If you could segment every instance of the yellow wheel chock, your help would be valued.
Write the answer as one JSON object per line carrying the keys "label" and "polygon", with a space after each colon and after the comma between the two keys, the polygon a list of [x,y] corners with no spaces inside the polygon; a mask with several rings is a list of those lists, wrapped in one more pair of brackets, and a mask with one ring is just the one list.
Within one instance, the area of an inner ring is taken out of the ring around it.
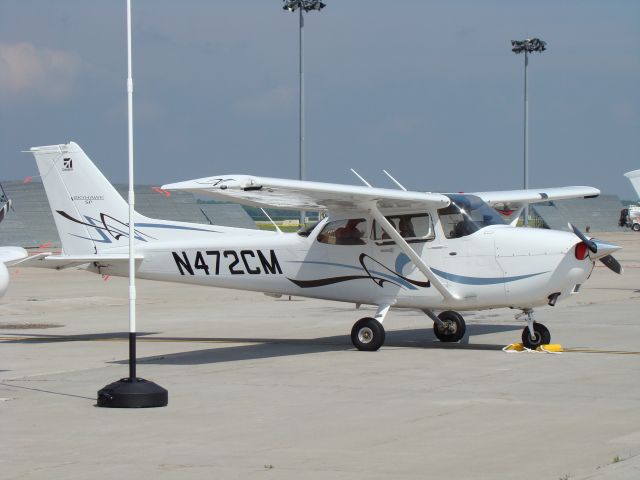
{"label": "yellow wheel chock", "polygon": [[507,353],[514,353],[523,352],[534,353],[538,352],[543,353],[550,353],[555,354],[563,352],[563,348],[561,344],[548,344],[542,345],[533,350],[527,348],[521,343],[512,343],[512,344],[505,346],[502,350]]}

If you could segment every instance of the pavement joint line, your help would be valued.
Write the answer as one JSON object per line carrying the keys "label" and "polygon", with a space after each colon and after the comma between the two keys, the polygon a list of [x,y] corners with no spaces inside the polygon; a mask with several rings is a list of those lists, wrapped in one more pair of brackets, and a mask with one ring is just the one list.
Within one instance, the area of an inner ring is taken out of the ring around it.
{"label": "pavement joint line", "polygon": [[[257,339],[253,340],[225,339],[170,338],[137,337],[137,342],[156,343],[192,343],[225,344],[250,345],[271,343],[286,344],[300,344],[329,345],[342,346],[342,344],[327,342],[319,342],[311,340],[301,339]],[[128,338],[97,338],[65,337],[49,336],[51,337],[26,337],[0,337],[0,341],[5,342],[14,342],[27,341],[36,343],[40,342],[44,343],[57,342],[61,343],[66,342],[128,342]],[[624,355],[640,355],[640,351],[630,351],[597,349],[585,347],[563,348],[564,353],[578,353],[601,354]],[[463,345],[443,345],[442,347],[446,349],[473,349],[474,344],[467,344]],[[395,345],[389,345],[389,347],[408,348],[433,348],[433,346],[413,345],[409,345],[405,347],[399,347]],[[496,346],[496,350],[500,349],[500,346]]]}
{"label": "pavement joint line", "polygon": [[[41,389],[36,388],[10,384],[11,383],[0,382],[0,385],[13,388],[26,390],[35,391],[43,393],[48,393],[58,395],[78,398],[91,400],[95,400],[94,398],[85,396],[53,391],[49,390]],[[10,380],[13,381],[21,381],[19,380]]]}

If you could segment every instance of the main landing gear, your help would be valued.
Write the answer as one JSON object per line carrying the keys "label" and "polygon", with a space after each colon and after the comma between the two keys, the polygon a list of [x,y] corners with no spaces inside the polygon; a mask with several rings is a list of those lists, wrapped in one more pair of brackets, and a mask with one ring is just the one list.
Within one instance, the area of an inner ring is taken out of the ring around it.
{"label": "main landing gear", "polygon": [[462,315],[454,311],[445,311],[436,316],[432,310],[426,309],[421,310],[434,321],[433,327],[435,336],[442,342],[458,342],[464,337],[466,330],[466,324]]}
{"label": "main landing gear", "polygon": [[523,329],[522,336],[522,344],[527,348],[533,350],[542,345],[550,344],[551,336],[549,330],[543,324],[535,322],[532,309],[525,309],[522,313],[517,315],[515,319],[518,319],[525,314],[527,318],[527,326]]}
{"label": "main landing gear", "polygon": [[390,304],[384,304],[379,306],[377,311],[374,317],[366,317],[357,321],[352,328],[351,335],[352,344],[359,350],[364,351],[376,351],[384,344],[385,338],[385,331],[382,323],[390,308]]}
{"label": "main landing gear", "polygon": [[351,339],[353,344],[358,350],[365,351],[376,351],[383,345],[385,338],[385,331],[383,325],[377,320],[374,318],[366,317],[357,321],[354,325],[351,332]]}
{"label": "main landing gear", "polygon": [[[385,331],[382,323],[390,306],[381,306],[374,317],[366,317],[359,320],[354,324],[351,333],[351,339],[353,344],[358,350],[365,351],[376,351],[384,344],[385,338]],[[434,321],[434,334],[441,342],[458,342],[464,337],[466,330],[466,324],[463,317],[458,312],[452,311],[446,311],[437,315],[432,311],[426,309],[422,311]]]}

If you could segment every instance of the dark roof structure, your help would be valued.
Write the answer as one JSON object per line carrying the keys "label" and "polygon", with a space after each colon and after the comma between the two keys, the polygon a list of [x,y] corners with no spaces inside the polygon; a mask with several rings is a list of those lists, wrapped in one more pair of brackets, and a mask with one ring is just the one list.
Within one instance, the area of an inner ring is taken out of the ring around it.
{"label": "dark roof structure", "polygon": [[599,197],[590,199],[572,199],[531,205],[531,209],[542,221],[545,228],[569,231],[568,225],[569,221],[584,232],[613,232],[623,230],[617,225],[621,210],[623,206],[619,198],[614,195],[600,195]]}

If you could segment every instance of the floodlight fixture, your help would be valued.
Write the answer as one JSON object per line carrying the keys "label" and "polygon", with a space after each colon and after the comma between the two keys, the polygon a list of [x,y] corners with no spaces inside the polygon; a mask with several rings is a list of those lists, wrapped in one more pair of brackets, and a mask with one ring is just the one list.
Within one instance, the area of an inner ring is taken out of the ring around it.
{"label": "floodlight fixture", "polygon": [[525,52],[530,53],[536,52],[540,53],[546,50],[546,42],[537,38],[531,38],[533,39],[517,40],[512,40],[511,43],[512,47],[512,51],[517,54]]}
{"label": "floodlight fixture", "polygon": [[[283,9],[290,12],[298,11],[299,19],[299,130],[299,180],[305,180],[304,137],[305,133],[304,116],[304,17],[303,12],[320,11],[327,5],[319,0],[283,0],[284,4]],[[303,227],[305,223],[305,211],[300,211],[300,223]]]}
{"label": "floodlight fixture", "polygon": [[[546,50],[546,42],[538,38],[530,38],[528,39],[511,41],[512,51],[516,54],[524,53],[524,179],[523,183],[526,190],[529,185],[528,164],[528,104],[527,77],[528,57],[529,53],[541,53]],[[523,214],[524,216],[524,225],[528,227],[528,222],[529,210],[528,205],[525,205]]]}
{"label": "floodlight fixture", "polygon": [[321,1],[317,0],[283,0],[284,4],[283,9],[291,12],[295,12],[296,10],[300,9],[307,12],[314,10],[320,11],[327,5]]}

